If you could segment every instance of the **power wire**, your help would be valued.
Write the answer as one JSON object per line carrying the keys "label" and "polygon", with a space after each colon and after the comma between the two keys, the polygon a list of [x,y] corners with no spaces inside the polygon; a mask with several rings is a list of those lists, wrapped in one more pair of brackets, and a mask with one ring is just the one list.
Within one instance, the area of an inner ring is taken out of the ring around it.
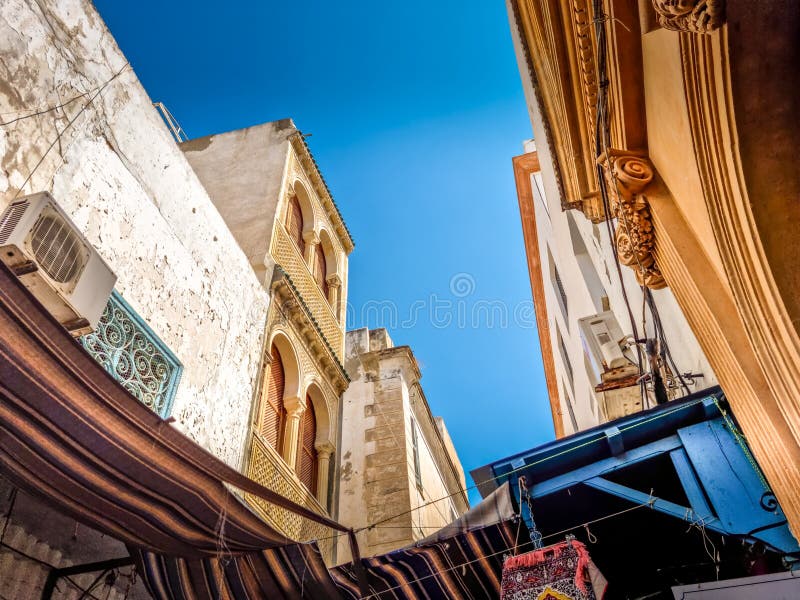
{"label": "power wire", "polygon": [[[609,84],[606,67],[606,35],[604,23],[607,19],[603,12],[603,0],[593,0],[595,35],[597,42],[598,91],[596,105],[595,140],[595,148],[596,160],[609,148],[610,129],[607,122],[607,89]],[[628,315],[633,336],[635,340],[639,339],[638,330],[625,285],[618,253],[615,242],[616,234],[612,219],[611,207],[604,172],[604,167],[598,162],[595,167],[603,207],[606,218],[605,222],[613,254],[621,291]],[[637,343],[636,349],[640,381],[640,390],[643,406],[647,407],[649,404],[644,381],[640,379],[644,372],[644,358],[641,349]]]}
{"label": "power wire", "polygon": [[[403,583],[369,595],[361,597],[361,600],[366,600],[370,598],[377,598],[382,595],[410,584],[416,583],[465,566],[512,551],[514,554],[520,548],[534,545],[534,541],[527,541],[520,544],[516,544],[512,547],[486,555],[482,555],[478,558],[453,565],[444,569],[440,569],[435,572]],[[599,518],[582,523],[561,531],[543,536],[542,539],[547,539],[555,537],[559,537],[574,530],[588,526],[645,507],[652,507],[657,498],[651,496],[648,501],[604,516]]]}
{"label": "power wire", "polygon": [[[0,122],[0,126],[7,126],[23,120],[39,116],[63,108],[76,101],[98,90],[98,87],[75,96],[60,104],[41,109],[5,122]],[[1,114],[19,114],[21,111],[13,113],[0,113]]]}
{"label": "power wire", "polygon": [[[571,453],[606,439],[606,435],[602,433],[596,437],[561,451],[526,464],[511,470],[458,490],[455,492],[428,502],[354,530],[356,533],[375,528],[382,524],[423,508],[429,505],[452,497],[458,494],[464,493],[488,483],[492,483],[500,479],[508,477],[521,471],[529,469],[554,459]],[[621,433],[670,416],[676,413],[701,404],[705,398],[701,398],[647,418],[627,426],[618,428]]]}
{"label": "power wire", "polygon": [[130,65],[127,61],[116,73],[98,88],[95,92],[74,116],[69,120],[64,129],[57,133],[56,137],[50,144],[19,188],[15,195],[10,202],[13,202],[17,198],[36,172],[52,149],[61,138],[62,135],[68,130],[81,114],[83,114],[88,107],[92,105],[96,97]]}

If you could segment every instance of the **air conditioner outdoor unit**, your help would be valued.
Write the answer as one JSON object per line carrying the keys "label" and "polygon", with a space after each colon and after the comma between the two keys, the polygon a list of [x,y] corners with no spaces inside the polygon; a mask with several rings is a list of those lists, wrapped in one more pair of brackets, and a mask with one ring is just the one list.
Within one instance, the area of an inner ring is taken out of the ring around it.
{"label": "air conditioner outdoor unit", "polygon": [[44,192],[23,197],[12,202],[0,216],[0,259],[11,268],[33,295],[76,337],[92,332],[100,319],[116,281],[116,276],[48,193]]}
{"label": "air conditioner outdoor unit", "polygon": [[622,344],[625,337],[612,311],[607,311],[590,317],[579,319],[579,326],[584,345],[594,365],[598,367],[599,373],[602,381],[624,377],[638,371],[622,353]]}

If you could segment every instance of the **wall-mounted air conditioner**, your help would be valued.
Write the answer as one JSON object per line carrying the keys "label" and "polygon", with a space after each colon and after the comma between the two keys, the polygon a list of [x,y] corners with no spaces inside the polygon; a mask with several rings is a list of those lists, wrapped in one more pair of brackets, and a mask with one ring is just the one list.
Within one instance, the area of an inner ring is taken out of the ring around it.
{"label": "wall-mounted air conditioner", "polygon": [[0,259],[11,268],[33,295],[76,337],[93,331],[102,314],[116,281],[116,276],[48,193],[44,192],[20,198],[11,203],[0,216]]}
{"label": "wall-mounted air conditioner", "polygon": [[625,336],[621,329],[613,312],[606,311],[599,314],[579,319],[579,326],[584,347],[592,363],[602,381],[625,377],[639,370],[623,355],[623,347]]}

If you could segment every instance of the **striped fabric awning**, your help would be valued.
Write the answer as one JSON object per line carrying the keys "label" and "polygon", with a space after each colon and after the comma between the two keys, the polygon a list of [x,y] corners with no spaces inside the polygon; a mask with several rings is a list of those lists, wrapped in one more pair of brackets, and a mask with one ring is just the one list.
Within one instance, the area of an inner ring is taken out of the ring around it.
{"label": "striped fabric awning", "polygon": [[292,542],[264,522],[227,489],[227,484],[340,531],[347,531],[343,526],[296,504],[242,475],[196,444],[134,398],[103,369],[31,295],[5,265],[0,262],[0,474],[28,492],[40,497],[55,509],[128,545],[187,559],[218,555],[222,550],[234,553],[258,551]]}
{"label": "striped fabric awning", "polygon": [[515,545],[529,547],[530,540],[526,528],[512,519],[463,533],[434,543],[402,549],[382,556],[362,559],[370,594],[364,597],[360,592],[357,576],[352,563],[331,569],[332,578],[348,599],[401,600],[445,600],[491,600],[499,598],[504,554],[513,552]]}
{"label": "striped fabric awning", "polygon": [[159,600],[236,600],[285,599],[336,600],[343,597],[332,581],[316,544],[296,544],[288,546],[221,558],[181,559],[143,551],[132,551],[138,570],[152,596]]}

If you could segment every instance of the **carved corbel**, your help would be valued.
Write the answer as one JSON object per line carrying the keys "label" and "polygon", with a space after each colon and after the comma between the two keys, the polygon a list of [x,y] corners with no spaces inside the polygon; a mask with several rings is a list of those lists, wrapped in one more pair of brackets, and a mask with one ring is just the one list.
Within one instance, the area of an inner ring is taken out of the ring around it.
{"label": "carved corbel", "polygon": [[658,23],[663,28],[675,31],[702,33],[710,33],[721,26],[725,19],[725,0],[652,0]]}
{"label": "carved corbel", "polygon": [[655,233],[653,227],[651,214],[645,192],[655,176],[652,166],[647,158],[632,153],[616,150],[610,150],[598,157],[598,163],[603,166],[609,192],[612,215],[618,219],[615,238],[619,262],[633,269],[639,283],[652,289],[660,289],[667,286],[656,263],[654,252],[655,246]]}

